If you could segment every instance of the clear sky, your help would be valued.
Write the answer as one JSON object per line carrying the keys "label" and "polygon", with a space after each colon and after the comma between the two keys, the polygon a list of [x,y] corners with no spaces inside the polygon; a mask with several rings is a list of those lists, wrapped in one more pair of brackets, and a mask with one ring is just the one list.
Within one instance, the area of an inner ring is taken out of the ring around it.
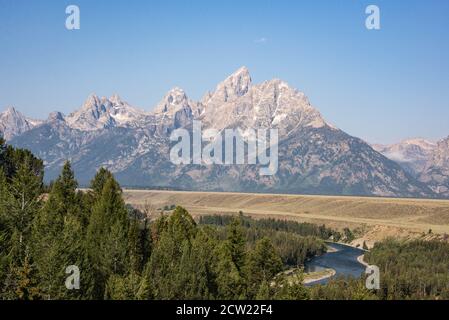
{"label": "clear sky", "polygon": [[[420,1],[378,0],[363,1],[351,0],[306,1],[290,0],[226,0],[155,1],[119,0],[46,0],[0,0],[0,111],[11,105],[31,117],[46,118],[49,112],[56,110],[68,113],[78,108],[91,92],[105,97],[117,93],[131,104],[150,111],[167,91],[174,86],[182,87],[192,99],[197,99],[242,65],[249,67],[254,83],[276,77],[305,92],[327,120],[349,133],[372,142],[390,143],[408,137],[442,138],[449,135],[449,0]],[[65,27],[65,7],[71,4],[79,5],[81,13],[81,29],[69,31]],[[365,25],[365,7],[374,3],[380,7],[381,30],[366,30]]]}

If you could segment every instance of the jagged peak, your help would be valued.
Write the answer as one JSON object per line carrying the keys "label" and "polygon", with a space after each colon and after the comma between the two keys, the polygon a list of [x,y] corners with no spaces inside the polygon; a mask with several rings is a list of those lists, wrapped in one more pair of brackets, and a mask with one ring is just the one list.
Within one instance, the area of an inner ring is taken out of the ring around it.
{"label": "jagged peak", "polygon": [[8,106],[5,110],[5,111],[0,113],[0,114],[5,115],[19,115],[23,116],[24,115],[13,106]]}
{"label": "jagged peak", "polygon": [[108,99],[112,104],[116,105],[123,104],[123,102],[120,96],[116,93],[114,94]]}
{"label": "jagged peak", "polygon": [[173,96],[178,97],[178,96],[182,98],[183,99],[187,99],[187,96],[185,92],[182,88],[176,87],[174,87],[167,92],[166,97]]}
{"label": "jagged peak", "polygon": [[252,82],[252,80],[248,68],[243,66],[230,75],[223,81],[219,83],[216,87],[215,91],[208,94],[202,100],[203,104],[206,104],[212,101],[219,103],[231,101],[245,95],[245,94],[249,92]]}
{"label": "jagged peak", "polygon": [[249,77],[250,79],[250,74],[249,70],[246,66],[242,66],[230,75],[227,79],[234,77]]}
{"label": "jagged peak", "polygon": [[82,109],[86,109],[91,108],[94,106],[98,106],[101,102],[101,100],[95,93],[91,93],[87,98],[83,104]]}
{"label": "jagged peak", "polygon": [[[19,119],[22,121],[31,121],[32,119],[27,118],[24,114],[19,111],[14,107],[12,106],[8,106],[5,111],[0,113],[0,117],[5,118],[12,118],[17,120]],[[37,119],[32,121],[36,121],[37,123]]]}
{"label": "jagged peak", "polygon": [[184,90],[178,87],[174,87],[167,92],[160,103],[156,106],[155,110],[154,110],[156,114],[163,113],[170,113],[175,112],[180,109],[184,107],[189,107],[189,100],[187,95]]}
{"label": "jagged peak", "polygon": [[48,117],[48,121],[65,121],[64,116],[64,114],[58,111],[53,111],[55,112],[51,112]]}
{"label": "jagged peak", "polygon": [[243,66],[237,70],[229,76],[220,84],[219,84],[217,89],[220,89],[224,87],[227,89],[231,89],[232,92],[227,92],[227,94],[234,94],[237,96],[241,96],[247,93],[251,85],[252,81],[249,71],[247,67]]}
{"label": "jagged peak", "polygon": [[15,109],[16,108],[12,106],[8,106],[5,111],[5,112],[10,113],[15,113],[18,111]]}

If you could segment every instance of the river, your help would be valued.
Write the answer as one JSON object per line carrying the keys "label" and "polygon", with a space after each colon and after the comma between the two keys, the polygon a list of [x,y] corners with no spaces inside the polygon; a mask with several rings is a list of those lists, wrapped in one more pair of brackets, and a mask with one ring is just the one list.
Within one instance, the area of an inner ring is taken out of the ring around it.
{"label": "river", "polygon": [[336,270],[335,276],[324,279],[315,281],[307,284],[309,286],[327,283],[331,278],[341,276],[348,276],[358,278],[365,272],[365,266],[356,260],[358,257],[364,254],[363,250],[345,245],[336,243],[328,243],[328,246],[336,250],[335,252],[329,252],[316,257],[305,263],[305,272],[315,272],[330,268]]}

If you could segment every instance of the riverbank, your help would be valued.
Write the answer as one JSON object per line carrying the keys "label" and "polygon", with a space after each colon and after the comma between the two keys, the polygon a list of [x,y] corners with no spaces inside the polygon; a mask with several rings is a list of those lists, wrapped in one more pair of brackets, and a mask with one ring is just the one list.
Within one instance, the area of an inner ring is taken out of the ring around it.
{"label": "riverbank", "polygon": [[328,268],[328,269],[323,270],[315,272],[307,273],[304,274],[304,279],[303,283],[305,284],[309,284],[314,282],[324,280],[333,277],[336,273],[337,272],[333,269]]}
{"label": "riverbank", "polygon": [[[337,243],[329,243],[328,241],[327,245],[333,248],[333,252],[329,252],[313,258],[305,263],[305,271],[309,273],[318,272],[331,269],[336,272],[321,274],[316,277],[311,276],[312,279],[305,285],[311,285],[324,284],[328,282],[330,278],[339,277],[349,277],[358,278],[365,272],[366,266],[358,261],[358,257],[366,253],[361,249],[353,247],[349,245]],[[321,278],[318,280],[314,280],[317,278]]]}
{"label": "riverbank", "polygon": [[366,267],[367,267],[370,265],[364,261],[364,255],[359,255],[361,256],[357,257],[357,261]]}

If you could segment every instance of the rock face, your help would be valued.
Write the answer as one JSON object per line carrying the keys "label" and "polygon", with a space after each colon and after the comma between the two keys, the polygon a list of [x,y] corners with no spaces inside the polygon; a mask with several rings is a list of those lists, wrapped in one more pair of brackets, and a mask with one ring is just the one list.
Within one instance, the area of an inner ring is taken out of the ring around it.
{"label": "rock face", "polygon": [[439,141],[431,154],[422,172],[419,177],[419,180],[429,185],[432,190],[439,195],[445,197],[449,197],[449,136],[445,139]]}
{"label": "rock face", "polygon": [[429,187],[439,197],[449,197],[449,137],[435,143],[422,139],[409,139],[393,145],[373,145],[373,148],[392,160],[396,161],[407,171],[418,180]]}
{"label": "rock face", "polygon": [[[253,85],[249,71],[244,66],[228,77],[198,102],[192,101],[182,89],[176,88],[170,90],[152,112],[145,112],[130,106],[115,96],[108,99],[91,95],[79,110],[66,117],[59,113],[53,113],[48,120],[13,137],[10,141],[14,145],[30,149],[45,161],[47,180],[56,178],[65,159],[71,159],[77,177],[82,184],[87,184],[99,167],[103,166],[113,171],[122,185],[140,187],[164,187],[177,189],[231,191],[391,196],[418,197],[433,197],[436,193],[414,177],[395,162],[387,158],[360,139],[351,136],[327,123],[303,93],[291,87],[283,81],[276,79]],[[204,129],[211,128],[221,131],[227,128],[278,129],[279,168],[275,176],[259,176],[259,164],[253,165],[175,165],[170,160],[170,134],[177,128],[191,128],[193,120],[200,120]]]}
{"label": "rock face", "polygon": [[104,97],[100,98],[92,93],[88,98],[82,107],[77,111],[67,116],[65,119],[67,123],[71,128],[86,131],[92,131],[100,129],[105,129],[115,127],[137,127],[141,121],[145,119],[145,112],[132,107],[125,102],[123,102],[117,94],[108,99]]}
{"label": "rock face", "polygon": [[411,174],[417,177],[422,173],[426,165],[437,145],[434,143],[427,140],[418,138],[419,139],[408,139],[396,144],[388,145],[373,145],[373,148],[390,159],[397,162],[407,170]]}
{"label": "rock face", "polygon": [[42,123],[42,121],[36,120],[31,119],[26,117],[21,113],[13,107],[9,107],[5,112],[0,113],[0,136],[4,136],[4,139],[9,140],[15,136],[19,135],[33,128]]}

